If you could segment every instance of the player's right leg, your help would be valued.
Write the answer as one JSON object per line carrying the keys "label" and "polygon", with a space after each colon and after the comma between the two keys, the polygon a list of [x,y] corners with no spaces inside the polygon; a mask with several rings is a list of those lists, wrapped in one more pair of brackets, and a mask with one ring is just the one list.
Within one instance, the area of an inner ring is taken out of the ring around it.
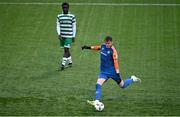
{"label": "player's right leg", "polygon": [[68,53],[69,49],[65,47],[64,48],[64,53],[61,66],[61,70],[65,70],[64,69],[68,60]]}
{"label": "player's right leg", "polygon": [[96,100],[92,101],[87,100],[87,104],[88,102],[89,104],[94,106],[98,101],[99,103],[99,101],[101,97],[101,88],[103,84],[106,80],[107,79],[102,78],[98,78],[96,85],[95,99]]}
{"label": "player's right leg", "polygon": [[60,60],[60,64],[59,65],[62,71],[64,69],[67,59],[65,56],[65,50],[64,46],[65,38],[61,38],[63,39],[60,39],[60,47],[64,49],[64,54],[62,60]]}
{"label": "player's right leg", "polygon": [[103,84],[106,80],[105,78],[101,77],[99,77],[96,84],[96,91],[95,96],[95,100],[100,100],[101,98],[101,88]]}
{"label": "player's right leg", "polygon": [[66,38],[64,45],[64,47],[68,48],[67,49],[66,54],[67,52],[67,67],[71,67],[72,65],[72,56],[71,58],[70,50],[72,42],[72,38]]}
{"label": "player's right leg", "polygon": [[106,74],[102,73],[101,74],[100,72],[99,77],[96,83],[96,90],[95,95],[95,99],[96,100],[92,101],[87,100],[88,103],[92,105],[95,105],[95,103],[100,101],[101,97],[101,93],[102,91],[101,90],[102,86],[109,78]]}

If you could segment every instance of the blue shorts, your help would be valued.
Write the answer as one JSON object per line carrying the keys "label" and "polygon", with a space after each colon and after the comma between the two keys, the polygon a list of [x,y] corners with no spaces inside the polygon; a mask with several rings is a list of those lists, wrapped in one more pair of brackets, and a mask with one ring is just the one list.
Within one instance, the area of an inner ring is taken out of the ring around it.
{"label": "blue shorts", "polygon": [[101,79],[105,79],[106,81],[110,78],[113,79],[118,85],[120,83],[122,79],[121,80],[121,75],[120,78],[115,74],[111,75],[113,74],[100,73],[98,77]]}

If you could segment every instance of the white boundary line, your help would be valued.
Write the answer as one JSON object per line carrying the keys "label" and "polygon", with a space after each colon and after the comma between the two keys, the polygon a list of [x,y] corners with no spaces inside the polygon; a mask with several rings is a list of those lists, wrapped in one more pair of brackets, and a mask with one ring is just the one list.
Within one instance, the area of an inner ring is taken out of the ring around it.
{"label": "white boundary line", "polygon": [[[70,5],[79,6],[170,6],[168,7],[175,6],[180,6],[180,4],[161,4],[145,3],[70,3]],[[26,3],[16,2],[18,3],[14,2],[0,2],[0,5],[60,5],[60,3],[53,3],[47,2],[49,3],[37,2],[30,2]]]}

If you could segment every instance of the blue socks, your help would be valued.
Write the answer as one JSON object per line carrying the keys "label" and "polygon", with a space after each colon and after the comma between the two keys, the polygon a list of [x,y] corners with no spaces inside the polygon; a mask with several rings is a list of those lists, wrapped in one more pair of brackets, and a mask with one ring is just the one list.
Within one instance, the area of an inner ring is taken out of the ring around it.
{"label": "blue socks", "polygon": [[101,96],[101,85],[97,83],[96,86],[96,94],[95,98],[96,100],[100,100]]}
{"label": "blue socks", "polygon": [[126,88],[127,87],[134,82],[133,81],[132,79],[126,79],[124,82],[124,84],[122,88]]}
{"label": "blue socks", "polygon": [[[102,86],[101,85],[97,83],[96,86],[96,93],[95,100],[100,100],[101,96],[101,88]],[[124,82],[124,84],[122,88],[123,88],[123,89],[127,87],[133,83],[133,80],[131,79],[126,79]]]}

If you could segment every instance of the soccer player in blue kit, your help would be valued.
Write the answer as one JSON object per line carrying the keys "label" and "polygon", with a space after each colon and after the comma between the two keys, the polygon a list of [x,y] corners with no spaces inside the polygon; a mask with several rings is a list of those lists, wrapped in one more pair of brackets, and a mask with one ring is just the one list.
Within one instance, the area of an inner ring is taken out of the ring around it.
{"label": "soccer player in blue kit", "polygon": [[82,50],[86,49],[95,50],[99,50],[100,52],[100,73],[98,77],[99,77],[96,84],[96,92],[95,101],[88,101],[91,105],[95,105],[95,103],[100,101],[101,95],[101,88],[103,84],[104,83],[110,78],[112,78],[120,87],[120,88],[124,89],[133,83],[138,82],[136,83],[141,83],[141,79],[140,79],[133,75],[130,78],[123,81],[119,71],[118,59],[118,55],[116,50],[112,44],[113,44],[112,39],[112,37],[108,36],[105,38],[105,42],[100,46],[85,46],[87,45],[82,46]]}

